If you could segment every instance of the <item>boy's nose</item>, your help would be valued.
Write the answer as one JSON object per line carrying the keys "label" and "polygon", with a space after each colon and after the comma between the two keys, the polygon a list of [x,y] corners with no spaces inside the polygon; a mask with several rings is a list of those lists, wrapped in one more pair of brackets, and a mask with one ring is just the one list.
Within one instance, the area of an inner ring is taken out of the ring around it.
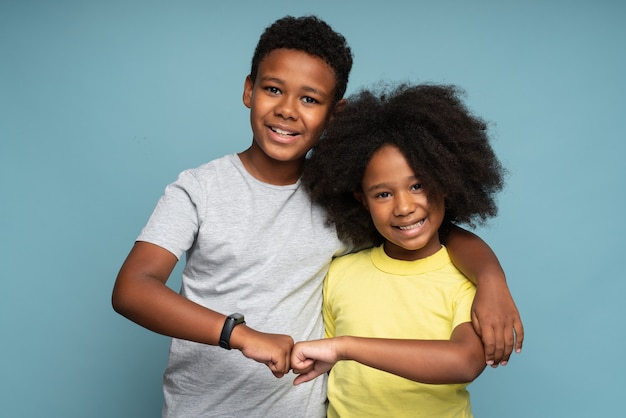
{"label": "boy's nose", "polygon": [[297,114],[297,107],[295,103],[294,104],[294,99],[287,97],[283,97],[277,105],[275,109],[275,113],[285,119],[291,119],[296,120],[298,115]]}

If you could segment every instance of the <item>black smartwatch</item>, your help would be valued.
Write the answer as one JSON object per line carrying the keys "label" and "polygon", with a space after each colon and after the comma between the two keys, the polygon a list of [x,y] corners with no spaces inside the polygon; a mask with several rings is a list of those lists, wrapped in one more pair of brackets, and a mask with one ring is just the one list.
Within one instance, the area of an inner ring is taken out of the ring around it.
{"label": "black smartwatch", "polygon": [[230,341],[231,334],[235,326],[245,323],[244,316],[239,313],[235,313],[228,316],[225,321],[220,337],[219,342],[219,346],[227,350],[231,350]]}

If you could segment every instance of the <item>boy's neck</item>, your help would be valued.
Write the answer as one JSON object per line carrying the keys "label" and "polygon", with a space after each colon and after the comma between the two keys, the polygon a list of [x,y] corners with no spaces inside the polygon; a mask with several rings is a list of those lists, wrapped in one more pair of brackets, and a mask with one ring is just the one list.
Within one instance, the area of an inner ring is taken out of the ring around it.
{"label": "boy's neck", "polygon": [[304,159],[296,161],[280,161],[272,159],[262,152],[257,152],[254,145],[246,150],[238,154],[242,163],[247,171],[258,180],[273,185],[288,185],[296,183],[300,178],[303,168]]}

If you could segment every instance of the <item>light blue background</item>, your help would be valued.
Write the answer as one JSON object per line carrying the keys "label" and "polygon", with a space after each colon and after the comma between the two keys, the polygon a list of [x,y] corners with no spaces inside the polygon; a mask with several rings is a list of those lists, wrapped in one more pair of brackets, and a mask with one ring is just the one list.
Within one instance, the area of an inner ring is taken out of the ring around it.
{"label": "light blue background", "polygon": [[500,195],[500,216],[478,232],[498,252],[528,332],[524,349],[507,367],[487,370],[471,387],[476,417],[610,417],[623,411],[625,336],[623,303],[626,286],[622,267],[624,226],[621,210],[624,179],[626,70],[626,6],[620,1],[319,1],[298,5],[293,1],[238,2],[180,1],[0,1],[0,387],[0,416],[10,417],[156,417],[161,411],[161,376],[167,357],[168,339],[145,330],[114,313],[109,301],[116,273],[166,184],[182,170],[248,146],[251,140],[247,111],[241,103],[242,85],[255,44],[264,27],[283,15],[318,14],[346,36],[356,57],[348,92],[381,79],[455,83],[466,89],[469,107],[493,123],[494,146],[510,172],[506,191]]}

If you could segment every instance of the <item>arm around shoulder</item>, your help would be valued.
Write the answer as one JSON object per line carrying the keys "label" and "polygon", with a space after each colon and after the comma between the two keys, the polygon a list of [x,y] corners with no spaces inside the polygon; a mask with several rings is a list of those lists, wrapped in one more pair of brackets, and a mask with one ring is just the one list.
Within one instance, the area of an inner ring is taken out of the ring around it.
{"label": "arm around shoulder", "polygon": [[446,244],[453,262],[458,269],[469,279],[477,285],[477,291],[472,310],[472,320],[475,330],[482,338],[485,350],[485,359],[488,364],[495,366],[499,364],[506,365],[513,350],[517,352],[521,351],[524,338],[524,330],[520,315],[508,287],[504,272],[496,256],[489,246],[478,236],[457,226],[452,225]]}

